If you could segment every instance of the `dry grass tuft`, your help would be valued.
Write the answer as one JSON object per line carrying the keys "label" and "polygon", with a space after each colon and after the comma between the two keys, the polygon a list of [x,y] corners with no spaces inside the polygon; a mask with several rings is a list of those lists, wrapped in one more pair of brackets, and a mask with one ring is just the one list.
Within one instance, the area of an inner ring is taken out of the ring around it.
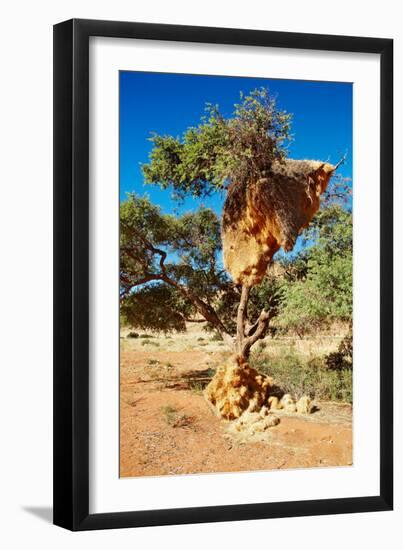
{"label": "dry grass tuft", "polygon": [[194,423],[194,417],[181,413],[174,407],[170,405],[166,405],[161,408],[161,410],[168,425],[174,428],[189,428],[193,427]]}

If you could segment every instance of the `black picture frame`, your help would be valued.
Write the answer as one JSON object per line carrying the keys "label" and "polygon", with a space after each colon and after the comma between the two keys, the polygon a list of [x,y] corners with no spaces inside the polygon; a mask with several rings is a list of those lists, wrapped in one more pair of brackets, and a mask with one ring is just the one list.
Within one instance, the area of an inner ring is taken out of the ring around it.
{"label": "black picture frame", "polygon": [[[54,26],[54,524],[72,530],[84,530],[255,519],[392,510],[393,504],[393,278],[392,272],[393,252],[393,39],[370,38],[153,24],[73,19]],[[381,233],[380,262],[380,455],[380,489],[377,495],[351,498],[250,504],[93,514],[89,512],[89,225],[89,41],[92,36],[127,38],[333,51],[375,53],[381,56],[380,193]]]}

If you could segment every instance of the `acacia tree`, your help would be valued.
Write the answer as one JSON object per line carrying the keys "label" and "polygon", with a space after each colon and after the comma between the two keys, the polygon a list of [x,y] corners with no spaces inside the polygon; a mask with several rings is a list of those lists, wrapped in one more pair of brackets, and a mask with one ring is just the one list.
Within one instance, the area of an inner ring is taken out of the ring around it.
{"label": "acacia tree", "polygon": [[[180,199],[189,194],[198,197],[208,196],[217,191],[226,190],[232,182],[245,183],[258,180],[268,174],[274,162],[280,163],[285,160],[290,139],[291,114],[279,109],[274,98],[264,88],[256,90],[245,96],[241,95],[241,102],[235,105],[232,118],[224,118],[216,105],[207,104],[206,113],[197,127],[188,128],[182,137],[164,136],[155,134],[150,138],[153,144],[149,163],[142,166],[146,183],[173,189],[175,196]],[[224,294],[218,304],[218,311],[228,312],[228,301],[233,305],[234,298],[238,304],[236,328],[232,319],[226,326],[220,326],[217,313],[199,304],[198,310],[208,322],[214,324],[228,344],[241,356],[246,358],[255,342],[265,336],[271,319],[277,311],[277,297],[272,278],[267,276],[264,284],[258,292],[246,286]],[[256,312],[257,297],[260,296],[260,305],[264,294],[266,299],[265,307]]]}
{"label": "acacia tree", "polygon": [[[291,115],[279,109],[266,89],[258,89],[241,98],[230,118],[224,118],[217,106],[207,105],[205,115],[198,126],[187,129],[181,138],[154,134],[151,139],[153,146],[148,164],[142,165],[145,182],[172,189],[176,198],[183,199],[186,195],[205,197],[217,191],[227,190],[222,231],[225,265],[237,284],[232,283],[217,261],[217,252],[220,247],[220,223],[211,211],[205,209],[177,218],[163,215],[148,202],[132,196],[122,207],[121,278],[123,311],[128,319],[135,317],[137,324],[145,327],[153,320],[154,328],[166,326],[163,304],[172,311],[169,329],[183,329],[185,320],[195,320],[195,312],[217,331],[236,353],[236,360],[219,370],[204,394],[221,415],[231,419],[237,417],[247,408],[260,406],[265,402],[270,382],[248,366],[246,361],[253,345],[266,335],[270,320],[277,312],[278,295],[268,282],[267,268],[277,249],[291,250],[300,231],[308,224],[319,207],[319,196],[323,193],[335,167],[316,161],[290,161],[286,159],[290,133]],[[234,323],[234,305],[237,309]]]}

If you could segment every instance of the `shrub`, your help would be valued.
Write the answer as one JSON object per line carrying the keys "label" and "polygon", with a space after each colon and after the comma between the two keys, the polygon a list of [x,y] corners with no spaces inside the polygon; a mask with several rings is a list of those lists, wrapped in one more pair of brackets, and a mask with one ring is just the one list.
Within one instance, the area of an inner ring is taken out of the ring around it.
{"label": "shrub", "polygon": [[353,396],[352,381],[352,367],[335,370],[328,369],[324,358],[314,358],[308,359],[292,350],[284,355],[271,357],[267,354],[256,352],[251,358],[250,362],[252,366],[262,373],[273,377],[277,386],[285,393],[290,393],[297,399],[303,395],[307,395],[313,399],[340,401],[352,403]]}
{"label": "shrub", "polygon": [[127,334],[127,338],[139,338],[139,334],[136,332],[132,331]]}
{"label": "shrub", "polygon": [[215,375],[216,371],[216,369],[211,367],[208,367],[204,373],[206,376],[211,378]]}
{"label": "shrub", "polygon": [[353,350],[352,335],[351,333],[344,337],[339,346],[337,351],[328,354],[325,358],[326,367],[331,370],[343,370],[347,368],[352,368]]}
{"label": "shrub", "polygon": [[202,394],[204,389],[208,383],[207,381],[193,380],[189,383],[190,390],[196,395],[200,395]]}

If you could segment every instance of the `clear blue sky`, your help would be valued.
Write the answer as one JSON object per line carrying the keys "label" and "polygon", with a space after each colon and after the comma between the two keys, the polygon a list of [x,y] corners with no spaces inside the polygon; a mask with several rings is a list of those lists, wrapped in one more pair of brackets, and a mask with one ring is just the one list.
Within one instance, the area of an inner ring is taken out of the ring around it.
{"label": "clear blue sky", "polygon": [[[121,71],[120,76],[120,198],[124,201],[127,192],[135,191],[139,195],[148,194],[153,202],[160,205],[164,213],[181,212],[196,208],[202,203],[189,198],[180,207],[173,201],[169,190],[163,191],[156,186],[144,185],[140,165],[147,162],[152,143],[148,139],[152,132],[181,136],[188,127],[197,125],[204,112],[205,103],[218,104],[224,116],[231,116],[234,103],[239,102],[240,91],[247,93],[255,88],[264,86],[277,96],[277,103],[280,108],[293,113],[292,133],[295,137],[290,149],[290,158],[328,160],[335,163],[348,149],[348,159],[338,172],[346,177],[352,177],[352,84],[252,78],[133,72]],[[219,213],[224,198],[218,195],[203,201],[203,205],[210,206]]]}

